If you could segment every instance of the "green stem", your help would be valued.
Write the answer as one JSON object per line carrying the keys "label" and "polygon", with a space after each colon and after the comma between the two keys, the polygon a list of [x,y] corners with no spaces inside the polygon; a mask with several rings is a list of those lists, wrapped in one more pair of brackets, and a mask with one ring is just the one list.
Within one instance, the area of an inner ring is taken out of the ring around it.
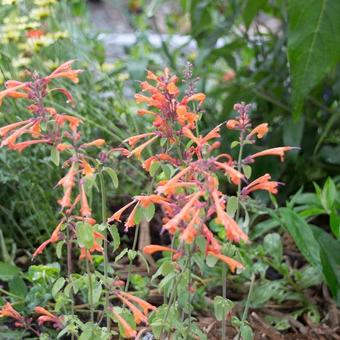
{"label": "green stem", "polygon": [[93,293],[92,276],[90,268],[89,261],[86,257],[86,267],[88,278],[89,284],[88,291],[89,289],[88,294],[90,309],[90,319],[93,324],[94,322],[94,312],[93,297]]}
{"label": "green stem", "polygon": [[191,272],[191,262],[192,252],[193,248],[190,247],[189,249],[188,256],[188,266],[189,270],[188,279],[188,305],[189,311],[188,320],[188,324],[187,339],[190,339],[191,329],[191,315],[192,311],[191,304],[191,283],[192,279]]}
{"label": "green stem", "polygon": [[[72,271],[72,241],[70,237],[70,226],[68,222],[66,229],[66,238],[67,238],[66,242],[67,250],[67,272],[68,282],[69,284],[72,283],[72,275],[71,277]],[[73,285],[70,290],[71,308],[71,312],[72,318],[74,315],[74,304]],[[71,340],[74,340],[74,335],[72,332],[71,336]]]}
{"label": "green stem", "polygon": [[[227,279],[226,281],[227,273],[227,266],[224,262],[222,265],[222,295],[224,299],[226,299],[227,285]],[[226,318],[224,317],[222,321],[222,340],[226,340],[227,339],[226,332]]]}
{"label": "green stem", "polygon": [[106,315],[106,324],[108,331],[110,331],[111,325],[111,320],[109,316],[108,318],[109,296],[109,290],[107,285],[108,281],[108,270],[109,266],[108,253],[107,228],[106,219],[107,218],[106,213],[106,191],[103,174],[100,171],[99,175],[101,190],[101,199],[102,219],[102,223],[105,224],[104,235],[104,267],[105,289],[105,297],[104,312]]}
{"label": "green stem", "polygon": [[[128,275],[127,280],[124,291],[127,292],[129,287],[131,274],[132,268],[132,260],[129,260],[128,271]],[[134,251],[135,251],[137,244],[138,237],[140,224],[139,223],[136,227],[132,249]]]}
{"label": "green stem", "polygon": [[[240,148],[238,157],[237,168],[237,169],[240,173],[242,169],[242,161],[244,142],[244,133],[242,130],[240,137]],[[241,186],[241,180],[239,184],[238,183],[237,196],[237,205],[236,218],[236,222],[238,221],[240,212],[240,204]]]}
{"label": "green stem", "polygon": [[[249,308],[250,300],[252,293],[253,288],[255,281],[255,274],[252,274],[250,286],[246,302],[244,311],[242,317],[241,322],[243,323],[246,319],[248,314]],[[240,332],[239,332],[237,340],[240,340],[241,334]]]}

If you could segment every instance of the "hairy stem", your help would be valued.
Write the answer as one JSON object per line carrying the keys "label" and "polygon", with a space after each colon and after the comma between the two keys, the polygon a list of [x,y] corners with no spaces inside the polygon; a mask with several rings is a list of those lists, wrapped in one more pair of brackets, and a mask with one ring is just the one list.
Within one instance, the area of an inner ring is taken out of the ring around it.
{"label": "hairy stem", "polygon": [[94,321],[94,314],[93,295],[93,291],[92,278],[92,274],[90,268],[89,260],[86,257],[86,267],[88,278],[88,285],[89,283],[88,290],[88,295],[90,310],[90,319],[93,324]]}
{"label": "hairy stem", "polygon": [[104,235],[104,267],[105,289],[105,297],[104,312],[106,315],[106,326],[108,330],[109,331],[110,331],[111,325],[111,320],[108,316],[109,298],[109,290],[107,286],[108,278],[108,270],[109,266],[108,253],[107,228],[106,219],[107,218],[106,213],[106,190],[103,175],[100,171],[99,175],[101,190],[101,199],[102,219],[102,223],[105,224]]}

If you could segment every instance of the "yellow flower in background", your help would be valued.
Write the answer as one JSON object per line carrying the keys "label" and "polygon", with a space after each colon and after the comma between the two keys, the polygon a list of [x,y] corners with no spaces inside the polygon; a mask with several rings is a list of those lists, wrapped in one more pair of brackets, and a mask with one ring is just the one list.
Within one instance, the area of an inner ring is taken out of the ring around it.
{"label": "yellow flower in background", "polygon": [[34,0],[34,4],[38,6],[48,6],[56,4],[58,2],[55,0]]}

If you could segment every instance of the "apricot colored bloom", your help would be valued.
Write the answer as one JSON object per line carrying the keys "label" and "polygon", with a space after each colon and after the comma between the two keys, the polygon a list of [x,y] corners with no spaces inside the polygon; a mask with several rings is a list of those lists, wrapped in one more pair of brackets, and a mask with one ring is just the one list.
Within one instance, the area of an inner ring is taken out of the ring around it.
{"label": "apricot colored bloom", "polygon": [[137,334],[137,333],[127,322],[124,318],[112,309],[111,310],[111,311],[118,323],[122,326],[123,330],[123,337],[126,338],[134,338]]}
{"label": "apricot colored bloom", "polygon": [[81,122],[81,119],[78,118],[70,115],[64,115],[66,114],[60,115],[62,114],[57,114],[55,118],[55,121],[57,125],[63,126],[65,122],[68,122],[72,130],[76,132],[77,128]]}
{"label": "apricot colored bloom", "polygon": [[42,315],[38,317],[38,321],[39,325],[42,325],[47,322],[51,322],[52,323],[54,328],[58,329],[62,329],[64,327],[62,319],[56,316],[48,311],[44,308],[39,306],[35,307],[35,313]]}
{"label": "apricot colored bloom", "polygon": [[127,157],[130,157],[134,155],[139,159],[141,158],[141,154],[144,149],[149,145],[153,143],[158,137],[159,136],[154,136],[154,137],[147,141],[142,144],[130,152],[129,156]]}
{"label": "apricot colored bloom", "polygon": [[155,132],[151,132],[149,133],[145,133],[133,136],[126,139],[122,142],[129,143],[130,146],[133,147],[138,143],[140,139],[142,139],[146,137],[153,136],[155,135]]}
{"label": "apricot colored bloom", "polygon": [[258,178],[242,189],[242,193],[243,195],[247,195],[252,192],[258,190],[265,190],[275,194],[279,193],[277,188],[281,183],[273,181],[270,181],[271,177],[268,173]]}
{"label": "apricot colored bloom", "polygon": [[264,137],[264,135],[266,135],[268,131],[268,123],[262,123],[256,127],[248,134],[247,139],[250,139],[252,136],[257,135],[258,138],[260,139]]}
{"label": "apricot colored bloom", "polygon": [[242,181],[244,179],[244,175],[237,170],[230,166],[226,163],[223,163],[216,161],[213,163],[218,167],[224,170],[225,174],[229,176],[232,182],[237,185],[241,183],[241,179]]}
{"label": "apricot colored bloom", "polygon": [[249,156],[246,158],[252,160],[258,157],[266,156],[270,155],[279,156],[282,162],[284,159],[285,152],[296,149],[300,149],[296,147],[284,146],[286,147],[280,147],[264,150]]}
{"label": "apricot colored bloom", "polygon": [[116,294],[121,301],[128,307],[133,314],[136,324],[138,325],[143,322],[145,324],[149,323],[148,322],[147,318],[136,306],[123,296],[119,294],[119,292],[116,293]]}
{"label": "apricot colored bloom", "polygon": [[162,227],[170,232],[168,233],[174,234],[178,227],[178,225],[182,220],[186,218],[189,211],[198,201],[199,197],[203,194],[202,192],[198,192],[194,194],[192,194],[190,199],[183,207],[179,213],[177,214]]}
{"label": "apricot colored bloom", "polygon": [[108,222],[116,221],[121,222],[121,216],[123,212],[135,203],[138,201],[136,200],[134,200],[132,201],[120,209],[115,213],[108,219]]}
{"label": "apricot colored bloom", "polygon": [[200,213],[200,209],[198,209],[193,215],[193,216],[190,222],[186,227],[179,238],[188,244],[192,244],[196,237],[198,233],[198,232],[195,227],[196,224],[200,224],[200,219],[198,218]]}
{"label": "apricot colored bloom", "polygon": [[167,161],[173,164],[174,165],[178,165],[178,160],[164,153],[162,153],[151,157],[145,160],[142,165],[145,170],[149,172],[152,165],[155,161]]}
{"label": "apricot colored bloom", "polygon": [[9,149],[17,151],[20,153],[25,149],[30,146],[35,144],[39,144],[48,143],[51,141],[48,139],[41,139],[39,140],[31,140],[23,142],[13,144],[9,144]]}
{"label": "apricot colored bloom", "polygon": [[178,172],[175,176],[168,181],[167,181],[165,185],[159,186],[158,185],[157,192],[160,193],[164,193],[169,189],[170,189],[173,184],[175,184],[185,175],[191,170],[191,167],[187,167]]}
{"label": "apricot colored bloom", "polygon": [[74,60],[70,60],[61,65],[54,71],[48,76],[47,75],[46,79],[49,80],[56,78],[67,78],[74,82],[74,83],[78,83],[79,82],[78,75],[83,71],[79,69],[77,70],[73,70],[72,67]]}
{"label": "apricot colored bloom", "polygon": [[94,168],[92,168],[88,162],[83,158],[81,161],[81,164],[83,168],[83,174],[86,176],[91,176],[93,175],[95,171]]}
{"label": "apricot colored bloom", "polygon": [[[21,121],[14,123],[10,124],[0,128],[0,135],[1,137],[5,137],[7,134],[9,132],[23,125],[30,123],[33,120],[29,119],[27,120]],[[31,127],[31,124],[30,125]]]}
{"label": "apricot colored bloom", "polygon": [[24,322],[24,318],[15,310],[9,302],[6,302],[4,306],[1,307],[0,312],[0,317],[7,317],[11,318],[20,322]]}
{"label": "apricot colored bloom", "polygon": [[61,179],[59,181],[56,186],[62,185],[64,189],[64,194],[63,198],[58,200],[59,206],[60,204],[63,210],[66,207],[70,207],[71,205],[71,200],[72,188],[74,187],[75,181],[75,176],[76,172],[75,168],[76,166],[75,162],[72,162],[71,166],[67,174]]}
{"label": "apricot colored bloom", "polygon": [[228,120],[226,124],[226,127],[229,129],[234,129],[238,127],[239,126],[239,122],[236,120],[234,119],[230,119],[232,120]]}
{"label": "apricot colored bloom", "polygon": [[150,255],[156,252],[166,251],[174,253],[177,251],[171,248],[166,246],[156,245],[148,245],[143,248],[143,252],[146,254]]}
{"label": "apricot colored bloom", "polygon": [[53,243],[55,243],[59,241],[60,237],[61,228],[65,221],[63,218],[52,233],[50,238],[42,243],[36,250],[32,256],[33,258],[40,254],[41,254],[48,244]]}
{"label": "apricot colored bloom", "polygon": [[208,251],[208,254],[215,257],[220,260],[226,263],[229,267],[232,273],[234,273],[239,267],[239,269],[243,269],[244,267],[242,264],[235,260],[227,256],[223,255],[219,253],[215,253],[211,251]]}
{"label": "apricot colored bloom", "polygon": [[81,206],[80,210],[81,214],[83,217],[87,217],[91,216],[91,210],[88,204],[87,196],[86,195],[83,182],[80,185],[80,200]]}
{"label": "apricot colored bloom", "polygon": [[31,133],[30,128],[33,126],[34,122],[35,121],[30,121],[30,122],[16,130],[4,139],[2,141],[0,147],[7,146],[12,146],[20,136],[27,133]]}
{"label": "apricot colored bloom", "polygon": [[167,204],[168,202],[169,201],[165,198],[161,196],[152,194],[153,195],[143,196],[141,195],[133,197],[137,200],[138,200],[143,208],[147,208],[150,204],[154,203],[155,204]]}
{"label": "apricot colored bloom", "polygon": [[104,145],[105,144],[105,140],[103,139],[97,139],[91,142],[82,144],[81,147],[85,148],[93,146],[99,147]]}
{"label": "apricot colored bloom", "polygon": [[238,242],[241,240],[248,241],[248,237],[240,228],[237,224],[225,211],[222,207],[218,196],[218,192],[216,190],[212,192],[212,196],[214,201],[215,206],[218,220],[224,226],[226,230],[227,238],[231,241]]}
{"label": "apricot colored bloom", "polygon": [[10,81],[5,83],[6,89],[2,91],[0,91],[0,107],[2,104],[3,98],[7,97],[18,98],[26,98],[28,97],[28,93],[24,92],[18,92],[18,90],[23,90],[27,91],[27,83],[16,82],[12,82],[12,84]]}
{"label": "apricot colored bloom", "polygon": [[156,307],[144,300],[136,296],[126,292],[120,291],[121,296],[122,295],[129,300],[134,302],[138,304],[143,310],[143,312],[146,316],[148,314],[149,310],[156,310]]}

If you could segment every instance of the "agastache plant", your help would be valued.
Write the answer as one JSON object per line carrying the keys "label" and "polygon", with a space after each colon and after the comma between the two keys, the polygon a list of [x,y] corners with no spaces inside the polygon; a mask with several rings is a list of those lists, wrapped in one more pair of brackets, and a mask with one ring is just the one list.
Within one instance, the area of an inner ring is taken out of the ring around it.
{"label": "agastache plant", "polygon": [[[268,132],[268,123],[263,123],[253,128],[249,114],[252,105],[237,104],[233,107],[239,114],[236,118],[220,124],[207,133],[201,135],[198,123],[203,113],[202,106],[206,97],[204,93],[195,93],[189,79],[184,80],[189,87],[183,96],[178,86],[179,79],[166,68],[162,74],[158,76],[147,70],[147,81],[141,82],[142,93],[135,95],[136,102],[147,106],[137,111],[140,116],[150,116],[153,124],[147,132],[128,138],[124,142],[130,145],[130,149],[116,148],[128,157],[136,156],[142,162],[142,166],[157,182],[152,194],[135,196],[132,201],[113,214],[108,221],[124,222],[126,230],[133,227],[140,222],[140,215],[149,210],[154,210],[155,203],[160,206],[162,213],[162,233],[168,232],[172,239],[172,246],[149,245],[144,248],[144,253],[151,254],[162,251],[170,252],[174,262],[182,260],[183,266],[175,265],[176,276],[172,285],[172,292],[167,304],[167,309],[159,335],[161,339],[170,309],[176,302],[176,290],[181,274],[188,273],[188,292],[193,291],[192,271],[194,271],[192,258],[194,254],[201,254],[205,257],[213,257],[227,265],[232,273],[244,268],[241,259],[224,255],[221,243],[209,226],[210,221],[214,219],[225,228],[225,242],[234,243],[248,243],[248,236],[238,224],[239,208],[235,219],[227,213],[229,196],[221,191],[220,182],[228,181],[235,189],[238,202],[246,200],[249,194],[258,190],[264,190],[276,195],[280,182],[272,181],[270,175],[266,174],[250,182],[243,169],[260,157],[268,155],[278,155],[283,161],[284,153],[294,148],[289,146],[265,150],[243,158],[243,149],[246,144],[253,144],[257,138],[261,138]],[[219,139],[221,129],[226,125],[228,129],[239,130],[240,137],[237,143],[240,147],[238,160],[233,159],[225,146],[221,146]],[[191,327],[191,306],[185,312],[188,316],[187,336],[192,338]],[[143,159],[143,150],[152,145],[154,151],[151,157]],[[158,176],[155,176],[157,169],[166,165],[170,170],[168,174],[164,172]],[[226,271],[222,276],[224,296],[226,291],[225,282]],[[198,239],[204,240],[204,251],[198,244]],[[222,330],[225,334],[225,320],[222,324]],[[190,293],[188,302],[190,306]]]}
{"label": "agastache plant", "polygon": [[[123,337],[131,337],[137,335],[136,330],[127,323],[121,315],[122,310],[111,306],[110,299],[120,300],[131,311],[135,324],[148,324],[147,314],[156,308],[143,300],[127,292],[121,291],[119,281],[108,277],[108,243],[106,229],[105,204],[103,176],[102,172],[109,169],[102,166],[109,156],[103,152],[99,155],[99,160],[92,158],[87,151],[93,147],[100,148],[105,144],[105,140],[98,139],[85,143],[78,128],[83,121],[75,116],[57,113],[56,109],[45,105],[46,98],[50,93],[59,92],[64,95],[69,103],[73,103],[73,98],[70,92],[64,88],[50,88],[51,82],[57,78],[66,78],[78,84],[78,76],[83,70],[72,70],[73,61],[68,61],[60,66],[48,76],[42,77],[35,73],[31,74],[33,80],[26,82],[20,82],[12,80],[5,83],[6,89],[0,92],[0,104],[5,97],[26,99],[30,102],[27,108],[30,118],[0,128],[1,146],[20,152],[35,144],[46,144],[52,148],[51,156],[54,163],[59,164],[60,153],[65,154],[67,159],[62,164],[63,169],[67,169],[66,173],[58,182],[56,186],[62,188],[63,194],[57,202],[59,206],[60,220],[49,238],[38,247],[32,256],[32,260],[42,253],[49,244],[65,241],[67,246],[67,271],[69,284],[72,284],[72,256],[77,244],[80,249],[79,260],[85,260],[87,270],[89,298],[90,318],[91,322],[95,323],[95,314],[93,298],[93,275],[91,267],[93,253],[104,254],[104,274],[103,281],[105,288],[104,314],[107,320],[106,326],[107,334],[111,334],[110,329],[110,320],[112,319],[119,324]],[[93,218],[85,187],[87,179],[94,177],[95,173],[99,175],[102,193],[102,215],[104,226],[100,227]],[[39,331],[30,325],[31,319],[21,316],[8,301],[0,311],[0,317],[9,317],[15,321],[15,326],[24,328],[33,332],[39,336]],[[39,327],[45,323],[52,324],[55,329],[62,330],[67,326],[67,320],[62,316],[58,317],[41,306],[35,306],[35,312],[40,315],[37,320]],[[72,288],[69,293],[71,301],[71,312],[73,318],[76,308]],[[98,321],[102,320],[103,316],[99,316]],[[71,332],[72,340],[75,334]]]}

